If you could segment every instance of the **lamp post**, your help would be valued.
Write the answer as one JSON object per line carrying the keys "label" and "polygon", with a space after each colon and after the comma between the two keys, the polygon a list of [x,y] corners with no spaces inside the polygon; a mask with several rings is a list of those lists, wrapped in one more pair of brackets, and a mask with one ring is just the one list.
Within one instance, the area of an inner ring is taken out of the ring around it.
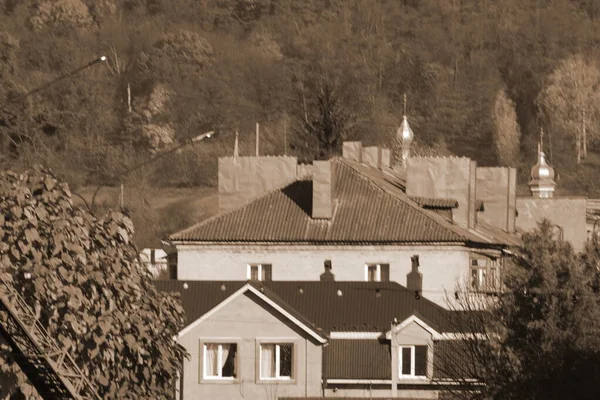
{"label": "lamp post", "polygon": [[[125,177],[131,173],[140,169],[145,166],[154,162],[157,160],[177,151],[184,147],[190,145],[195,144],[205,139],[213,137],[217,134],[213,131],[209,131],[202,134],[189,138],[181,144],[159,154],[124,171],[117,175],[112,177],[113,179]],[[92,196],[91,205],[87,207],[91,212],[95,207],[95,200],[97,196],[100,191],[105,185],[99,185]]]}

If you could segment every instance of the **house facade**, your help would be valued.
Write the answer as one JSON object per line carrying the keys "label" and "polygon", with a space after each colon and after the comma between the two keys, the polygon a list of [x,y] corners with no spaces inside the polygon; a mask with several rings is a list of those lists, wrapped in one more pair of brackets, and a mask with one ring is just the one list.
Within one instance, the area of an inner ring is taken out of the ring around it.
{"label": "house facade", "polygon": [[178,334],[177,341],[188,351],[178,388],[178,399],[266,399],[339,397],[366,398],[413,398],[436,399],[451,385],[463,384],[467,381],[449,375],[439,367],[447,343],[459,341],[462,334],[452,328],[452,313],[422,297],[416,299],[413,292],[394,282],[339,282],[334,281],[272,281],[268,282],[210,281],[183,282],[179,281],[157,281],[156,285],[160,291],[180,293],[188,319],[186,327]]}

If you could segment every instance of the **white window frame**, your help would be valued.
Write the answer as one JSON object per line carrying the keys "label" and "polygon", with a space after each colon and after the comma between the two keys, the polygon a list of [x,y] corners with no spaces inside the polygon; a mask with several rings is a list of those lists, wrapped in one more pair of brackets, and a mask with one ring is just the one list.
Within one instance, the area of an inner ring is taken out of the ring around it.
{"label": "white window frame", "polygon": [[[500,262],[491,258],[482,256],[478,257],[471,257],[469,267],[469,290],[476,293],[482,293],[494,291],[499,289],[500,271]],[[472,262],[476,260],[485,260],[486,264],[485,266],[474,266]],[[477,287],[473,286],[472,276],[475,269],[477,272]],[[485,279],[483,279],[482,272],[485,272]]]}
{"label": "white window frame", "polygon": [[263,281],[264,279],[262,264],[247,264],[247,280],[251,280],[252,278],[252,268],[257,266],[258,270],[258,281]]}
{"label": "white window frame", "polygon": [[[398,351],[398,372],[399,378],[423,379],[427,379],[427,371],[425,375],[415,375],[415,353],[416,355],[415,345],[400,345]],[[410,374],[402,374],[402,364],[403,358],[402,353],[405,348],[411,348],[411,359]],[[428,358],[426,361],[426,371],[428,368]]]}
{"label": "white window frame", "polygon": [[378,264],[365,264],[365,281],[369,283],[369,268],[372,267],[376,267],[376,277],[375,282],[381,282],[381,264],[377,263]]}
{"label": "white window frame", "polygon": [[203,380],[219,380],[232,381],[236,379],[236,376],[226,377],[222,377],[222,369],[218,369],[218,376],[207,375],[207,346],[210,345],[218,345],[217,356],[217,365],[221,365],[223,360],[222,361],[223,353],[223,345],[236,345],[236,358],[234,361],[237,365],[237,352],[238,348],[237,343],[233,342],[229,343],[223,343],[205,342],[203,345]]}
{"label": "white window frame", "polygon": [[[269,342],[261,342],[259,345],[259,376],[260,380],[274,381],[275,380],[291,381],[293,379],[294,369],[294,343],[287,343],[281,342],[277,343]],[[265,345],[275,345],[275,377],[266,377],[262,376],[262,363],[263,359],[262,354],[264,344]],[[280,370],[280,345],[287,345],[291,346],[291,358],[292,356],[291,365],[291,369],[290,376],[285,376],[283,377],[279,376]]]}

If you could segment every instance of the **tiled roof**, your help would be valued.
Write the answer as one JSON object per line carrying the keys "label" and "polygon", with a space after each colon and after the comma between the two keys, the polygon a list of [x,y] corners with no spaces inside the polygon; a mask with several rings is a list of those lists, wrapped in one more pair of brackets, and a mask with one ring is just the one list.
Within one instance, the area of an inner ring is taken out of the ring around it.
{"label": "tiled roof", "polygon": [[434,212],[423,209],[403,192],[401,187],[378,170],[342,159],[332,159],[332,189],[334,201],[334,215],[330,221],[311,218],[312,200],[312,181],[297,181],[281,189],[276,190],[238,209],[209,219],[171,236],[171,240],[185,242],[259,242],[298,243],[462,243],[470,241],[480,241],[481,237],[450,223]]}
{"label": "tiled roof", "polygon": [[[318,330],[326,332],[336,331],[387,332],[390,328],[391,321],[395,318],[402,321],[414,314],[439,332],[451,332],[455,330],[449,320],[450,312],[423,297],[417,300],[413,292],[394,282],[362,282],[280,281],[252,282],[255,287],[263,289],[264,294],[289,311],[307,321]],[[160,291],[177,292],[181,293],[181,301],[187,316],[187,324],[190,324],[245,285],[246,281],[156,281],[156,286]]]}
{"label": "tiled roof", "polygon": [[391,355],[390,342],[386,340],[344,339],[332,339],[322,352],[325,359],[324,366],[324,373],[327,379],[362,379],[385,380],[391,379]]}

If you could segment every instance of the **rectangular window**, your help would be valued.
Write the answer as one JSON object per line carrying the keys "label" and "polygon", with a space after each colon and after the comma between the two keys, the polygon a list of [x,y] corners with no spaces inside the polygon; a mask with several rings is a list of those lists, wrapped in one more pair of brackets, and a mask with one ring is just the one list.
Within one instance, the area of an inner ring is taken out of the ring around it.
{"label": "rectangular window", "polygon": [[237,343],[205,343],[203,347],[203,359],[204,363],[203,374],[204,379],[232,379],[236,378],[236,369]]}
{"label": "rectangular window", "polygon": [[293,344],[289,343],[282,344],[270,343],[262,343],[260,346],[260,378],[268,380],[271,379],[275,379],[288,380],[292,378],[293,350]]}
{"label": "rectangular window", "polygon": [[495,260],[482,257],[478,258],[472,258],[470,268],[470,289],[476,292],[484,292],[496,290],[499,283],[499,277],[497,265],[499,263]]}
{"label": "rectangular window", "polygon": [[365,281],[372,282],[385,282],[389,281],[389,264],[366,264],[365,267]]}
{"label": "rectangular window", "polygon": [[414,377],[427,377],[427,346],[401,346],[399,350],[399,375],[401,378]]}
{"label": "rectangular window", "polygon": [[247,272],[247,279],[257,281],[272,281],[272,268],[270,264],[249,264]]}

